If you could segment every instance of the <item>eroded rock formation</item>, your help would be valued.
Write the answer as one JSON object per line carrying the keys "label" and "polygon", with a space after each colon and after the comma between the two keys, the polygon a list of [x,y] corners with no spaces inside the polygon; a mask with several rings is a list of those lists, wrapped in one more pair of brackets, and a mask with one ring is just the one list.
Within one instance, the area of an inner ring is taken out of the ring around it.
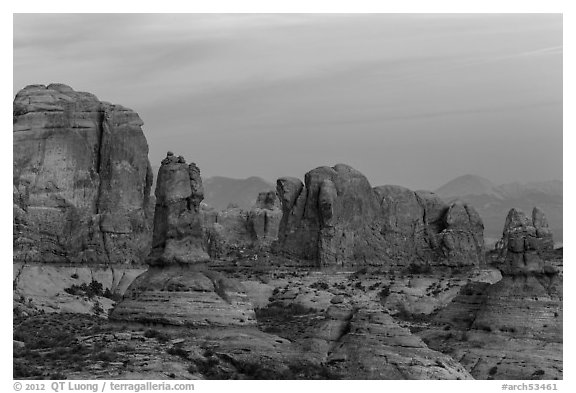
{"label": "eroded rock formation", "polygon": [[535,207],[532,213],[532,217],[528,218],[525,213],[518,209],[511,209],[507,215],[503,231],[502,238],[496,246],[500,253],[500,259],[501,263],[498,267],[506,274],[514,274],[522,272],[541,272],[545,269],[549,270],[554,268],[545,265],[540,255],[542,252],[552,250],[554,246],[553,235],[549,228],[545,215],[539,208]]}
{"label": "eroded rock formation", "polygon": [[194,163],[187,165],[183,157],[177,157],[169,152],[160,167],[155,193],[157,202],[154,217],[154,233],[153,248],[148,259],[150,269],[134,280],[126,292],[124,299],[116,306],[110,318],[118,320],[175,325],[194,326],[217,325],[249,325],[255,323],[253,307],[246,295],[243,287],[240,282],[208,269],[204,264],[209,258],[204,248],[200,203],[203,199],[202,182],[199,169]]}
{"label": "eroded rock formation", "polygon": [[339,164],[333,167],[320,167],[306,173],[304,183],[295,178],[282,178],[277,180],[277,192],[281,202],[283,214],[280,224],[277,247],[281,251],[294,257],[317,261],[321,265],[388,265],[431,264],[451,266],[466,266],[479,265],[483,260],[483,225],[479,216],[472,207],[461,202],[446,204],[433,193],[420,191],[415,192],[400,186],[384,186],[373,188],[364,175],[347,165]]}
{"label": "eroded rock formation", "polygon": [[201,211],[205,228],[207,247],[210,255],[215,258],[223,258],[229,255],[233,255],[245,249],[264,251],[268,250],[272,242],[277,239],[279,226],[282,213],[278,199],[274,191],[260,193],[254,206],[247,210],[239,208],[230,208],[222,211],[208,210]]}
{"label": "eroded rock formation", "polygon": [[433,326],[444,325],[442,329],[432,328],[422,335],[431,348],[449,353],[469,370],[474,377],[480,379],[557,379],[562,377],[563,294],[562,272],[547,260],[553,255],[549,251],[553,244],[551,231],[547,229],[546,220],[542,212],[535,207],[531,220],[521,210],[511,209],[506,219],[502,238],[499,242],[494,265],[502,272],[502,279],[495,283],[470,283],[462,289],[450,304],[435,316]]}
{"label": "eroded rock formation", "polygon": [[156,198],[156,207],[154,217],[153,239],[152,250],[148,259],[150,265],[188,264],[209,260],[208,255],[204,249],[202,238],[202,221],[200,215],[200,203],[203,198],[203,189],[199,168],[193,163],[187,165],[183,156],[177,157],[169,152],[167,156],[162,162],[159,169],[155,194]]}
{"label": "eroded rock formation", "polygon": [[94,94],[75,91],[68,86],[60,84],[27,86],[16,95],[13,106],[13,134],[14,260],[20,262],[86,263],[109,264],[141,263],[150,250],[149,198],[152,176],[148,158],[148,146],[141,128],[143,123],[137,113],[125,107],[100,101]]}

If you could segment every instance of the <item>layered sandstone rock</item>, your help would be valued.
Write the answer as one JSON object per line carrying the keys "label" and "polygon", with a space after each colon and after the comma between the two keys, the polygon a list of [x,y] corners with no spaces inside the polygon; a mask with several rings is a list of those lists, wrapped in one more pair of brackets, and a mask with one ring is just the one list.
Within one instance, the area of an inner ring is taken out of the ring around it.
{"label": "layered sandstone rock", "polygon": [[339,164],[333,167],[320,167],[306,173],[304,183],[295,178],[282,178],[277,180],[277,192],[281,202],[283,215],[280,224],[277,247],[281,251],[294,257],[317,261],[321,265],[329,266],[360,265],[364,264],[385,265],[433,264],[451,266],[466,266],[479,265],[483,260],[483,225],[479,216],[471,206],[458,202],[447,205],[433,193],[420,191],[415,192],[400,186],[384,186],[372,188],[366,177],[356,170],[346,165]]}
{"label": "layered sandstone rock", "polygon": [[535,208],[530,219],[520,210],[512,209],[507,216],[502,238],[499,243],[499,254],[494,265],[502,272],[502,279],[495,283],[471,283],[464,287],[451,303],[434,317],[434,323],[445,325],[442,329],[431,329],[422,335],[430,347],[449,353],[467,368],[476,379],[562,379],[563,304],[562,273],[547,260],[551,253],[546,253],[553,244],[551,232],[547,229],[546,220],[541,211]]}
{"label": "layered sandstone rock", "polygon": [[545,270],[550,271],[555,269],[551,266],[545,265],[541,257],[541,253],[553,249],[553,237],[543,212],[535,206],[532,213],[532,217],[528,218],[525,213],[518,209],[511,209],[507,215],[501,240],[497,244],[496,246],[500,253],[500,264],[497,266],[506,274],[516,274],[520,272],[541,272]]}
{"label": "layered sandstone rock", "polygon": [[265,251],[269,249],[272,242],[277,239],[280,221],[282,214],[279,201],[274,191],[260,193],[254,206],[247,210],[239,208],[230,208],[222,211],[208,210],[203,210],[202,214],[205,230],[207,247],[211,256],[215,258],[222,258],[246,249]]}
{"label": "layered sandstone rock", "polygon": [[345,369],[347,373],[355,379],[429,379],[438,379],[467,380],[473,378],[463,366],[450,357],[430,349],[418,336],[411,334],[409,330],[400,326],[390,315],[374,310],[365,309],[352,312],[346,328],[327,358],[327,363],[337,370]]}
{"label": "layered sandstone rock", "polygon": [[244,288],[240,282],[234,279],[228,278],[219,273],[207,270],[196,270],[191,266],[178,265],[163,268],[151,267],[147,272],[136,278],[125,294],[124,298],[115,308],[110,318],[117,320],[165,324],[179,326],[207,326],[252,325],[256,323],[252,304],[246,295]]}
{"label": "layered sandstone rock", "polygon": [[209,270],[204,264],[209,258],[204,246],[200,204],[203,198],[203,188],[199,169],[194,163],[187,165],[183,157],[177,157],[169,152],[160,166],[156,188],[156,208],[154,216],[154,228],[153,247],[148,260],[150,268],[130,285],[123,300],[115,308],[110,317],[117,320],[175,325],[195,326],[216,325],[250,325],[255,323],[253,307],[246,295],[242,284],[238,281]]}
{"label": "layered sandstone rock", "polygon": [[152,250],[148,259],[150,265],[188,264],[209,260],[208,255],[204,249],[202,238],[202,221],[200,215],[200,203],[203,198],[203,189],[199,168],[193,163],[187,165],[183,157],[176,157],[170,151],[159,169],[155,194],[156,198],[156,207],[154,217],[154,224]]}
{"label": "layered sandstone rock", "polygon": [[429,347],[449,354],[463,365],[476,379],[562,379],[563,310],[562,301],[562,280],[560,275],[534,272],[516,271],[516,274],[503,274],[503,279],[492,285],[485,283],[472,283],[462,288],[459,295],[444,309],[434,317],[435,327],[421,333],[422,337]]}
{"label": "layered sandstone rock", "polygon": [[13,110],[13,140],[14,260],[20,262],[84,263],[109,264],[141,263],[150,250],[149,199],[152,175],[148,159],[148,146],[141,128],[143,123],[137,113],[122,106],[99,101],[93,94],[75,91],[68,86],[60,84],[27,86],[15,96]]}

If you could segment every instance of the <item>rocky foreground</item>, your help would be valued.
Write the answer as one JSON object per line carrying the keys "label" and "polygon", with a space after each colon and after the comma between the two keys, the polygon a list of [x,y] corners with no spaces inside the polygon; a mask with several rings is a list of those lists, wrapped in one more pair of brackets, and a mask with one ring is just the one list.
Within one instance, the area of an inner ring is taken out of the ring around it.
{"label": "rocky foreground", "polygon": [[313,169],[303,179],[280,178],[275,192],[260,194],[253,208],[216,211],[202,204],[203,189],[199,166],[169,152],[159,168],[154,199],[149,193],[152,179],[147,158],[147,147],[138,114],[123,107],[102,102],[89,93],[76,92],[66,85],[29,86],[15,97],[14,114],[14,377],[36,379],[481,379],[562,379],[562,250],[553,250],[553,239],[543,212],[535,208],[530,217],[515,208],[509,212],[497,250],[485,252],[482,220],[471,206],[457,201],[447,205],[433,193],[394,186],[373,187],[361,173],[344,164]]}

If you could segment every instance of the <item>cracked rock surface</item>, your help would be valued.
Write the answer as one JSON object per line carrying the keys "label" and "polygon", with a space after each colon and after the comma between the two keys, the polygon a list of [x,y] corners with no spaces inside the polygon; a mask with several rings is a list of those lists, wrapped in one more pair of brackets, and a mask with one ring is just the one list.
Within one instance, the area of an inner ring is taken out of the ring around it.
{"label": "cracked rock surface", "polygon": [[452,267],[479,266],[483,261],[483,249],[484,245],[482,220],[473,207],[461,202],[447,204],[434,194],[426,191],[413,191],[400,186],[381,186],[373,188],[362,173],[345,164],[338,164],[333,167],[319,167],[308,172],[303,183],[300,179],[288,177],[277,179],[277,193],[281,201],[283,213],[278,234],[277,249],[289,256],[315,261],[319,266],[377,266],[440,265]]}
{"label": "cracked rock surface", "polygon": [[148,145],[141,127],[143,123],[137,113],[125,107],[100,101],[94,94],[75,91],[68,86],[60,84],[27,86],[16,95],[13,106],[13,136],[14,260],[20,262],[34,262],[92,264],[140,264],[150,250],[151,210],[149,199],[152,175],[148,159]]}

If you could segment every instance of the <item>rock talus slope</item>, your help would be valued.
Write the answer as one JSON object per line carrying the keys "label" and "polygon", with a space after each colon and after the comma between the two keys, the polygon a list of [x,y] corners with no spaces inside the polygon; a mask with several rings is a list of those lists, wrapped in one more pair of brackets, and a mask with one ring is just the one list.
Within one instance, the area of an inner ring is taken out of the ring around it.
{"label": "rock talus slope", "polygon": [[143,123],[137,113],[125,107],[100,101],[94,94],[75,91],[68,86],[60,84],[27,86],[15,96],[13,108],[13,146],[14,260],[21,262],[85,263],[108,264],[140,263],[150,249],[149,198],[152,176],[148,158],[148,146],[141,127]]}
{"label": "rock talus slope", "polygon": [[281,202],[283,211],[276,247],[283,253],[299,258],[317,261],[321,266],[386,265],[432,264],[456,267],[467,266],[477,266],[483,262],[483,225],[479,216],[471,206],[457,201],[449,205],[445,203],[433,193],[421,191],[415,192],[400,186],[383,186],[372,188],[365,176],[350,166],[339,164],[333,167],[319,167],[307,173],[303,182],[295,178],[280,178],[277,182],[277,193]]}

